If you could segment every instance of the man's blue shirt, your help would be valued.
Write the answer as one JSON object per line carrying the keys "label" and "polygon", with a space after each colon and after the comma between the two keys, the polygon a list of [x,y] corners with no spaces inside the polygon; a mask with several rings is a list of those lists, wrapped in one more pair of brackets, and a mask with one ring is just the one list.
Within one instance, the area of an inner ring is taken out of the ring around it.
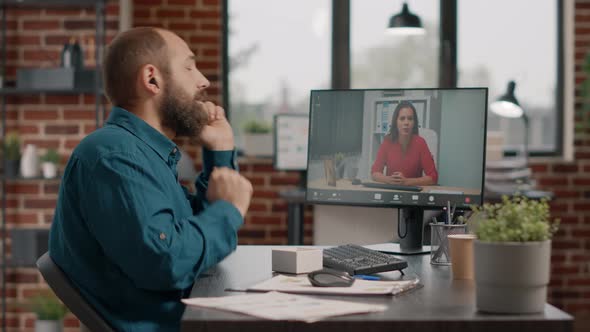
{"label": "man's blue shirt", "polygon": [[177,331],[184,306],[179,300],[188,295],[196,277],[234,251],[237,243],[237,231],[244,221],[236,207],[226,201],[207,202],[206,197],[209,176],[214,166],[236,168],[234,151],[203,151],[203,171],[195,181],[197,192],[193,195],[178,183],[176,168],[181,153],[173,142],[135,115],[123,109],[115,107],[104,126],[85,138],[74,150],[65,169],[50,235],[49,246],[50,255],[79,289],[88,302],[118,331]]}

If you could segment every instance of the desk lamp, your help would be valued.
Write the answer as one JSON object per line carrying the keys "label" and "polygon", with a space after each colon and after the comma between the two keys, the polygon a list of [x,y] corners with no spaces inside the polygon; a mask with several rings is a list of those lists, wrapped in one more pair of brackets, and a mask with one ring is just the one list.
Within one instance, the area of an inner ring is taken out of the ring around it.
{"label": "desk lamp", "polygon": [[524,160],[528,162],[529,126],[529,118],[520,105],[514,94],[515,86],[516,85],[514,81],[509,81],[506,93],[490,105],[490,110],[494,113],[502,117],[511,118],[522,118],[524,125]]}
{"label": "desk lamp", "polygon": [[403,35],[423,35],[425,32],[419,17],[409,11],[407,3],[404,3],[401,12],[395,15],[390,18],[388,27],[386,31],[388,34]]}

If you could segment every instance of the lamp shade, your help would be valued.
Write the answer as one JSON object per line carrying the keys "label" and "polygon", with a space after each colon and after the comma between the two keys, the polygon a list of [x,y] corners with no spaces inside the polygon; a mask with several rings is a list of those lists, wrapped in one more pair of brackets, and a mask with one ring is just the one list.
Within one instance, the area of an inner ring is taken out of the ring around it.
{"label": "lamp shade", "polygon": [[425,33],[425,30],[422,25],[420,18],[414,14],[409,11],[407,3],[404,3],[402,10],[399,14],[394,15],[390,18],[389,23],[387,30],[387,34],[404,35],[421,35]]}
{"label": "lamp shade", "polygon": [[494,113],[498,115],[503,117],[514,118],[518,118],[523,116],[524,112],[515,96],[514,92],[515,88],[515,81],[510,81],[508,85],[507,92],[496,101],[490,105],[490,110]]}

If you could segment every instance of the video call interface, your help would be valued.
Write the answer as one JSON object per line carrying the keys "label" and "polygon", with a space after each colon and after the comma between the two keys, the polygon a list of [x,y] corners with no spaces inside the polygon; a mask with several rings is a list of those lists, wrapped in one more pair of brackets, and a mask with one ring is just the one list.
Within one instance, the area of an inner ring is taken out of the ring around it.
{"label": "video call interface", "polygon": [[465,209],[482,203],[482,196],[485,150],[487,105],[487,88],[461,88],[454,89],[366,90],[315,90],[311,92],[307,185],[306,198],[308,202],[319,203],[391,207],[402,206],[444,207],[449,202],[459,208]]}

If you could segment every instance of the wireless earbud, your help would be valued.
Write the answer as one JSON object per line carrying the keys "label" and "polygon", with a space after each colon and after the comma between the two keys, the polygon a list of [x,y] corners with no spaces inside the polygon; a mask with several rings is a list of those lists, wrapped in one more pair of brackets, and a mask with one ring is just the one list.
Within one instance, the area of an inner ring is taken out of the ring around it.
{"label": "wireless earbud", "polygon": [[150,84],[154,84],[154,85],[158,86],[157,82],[156,82],[155,78],[151,78],[149,82]]}

